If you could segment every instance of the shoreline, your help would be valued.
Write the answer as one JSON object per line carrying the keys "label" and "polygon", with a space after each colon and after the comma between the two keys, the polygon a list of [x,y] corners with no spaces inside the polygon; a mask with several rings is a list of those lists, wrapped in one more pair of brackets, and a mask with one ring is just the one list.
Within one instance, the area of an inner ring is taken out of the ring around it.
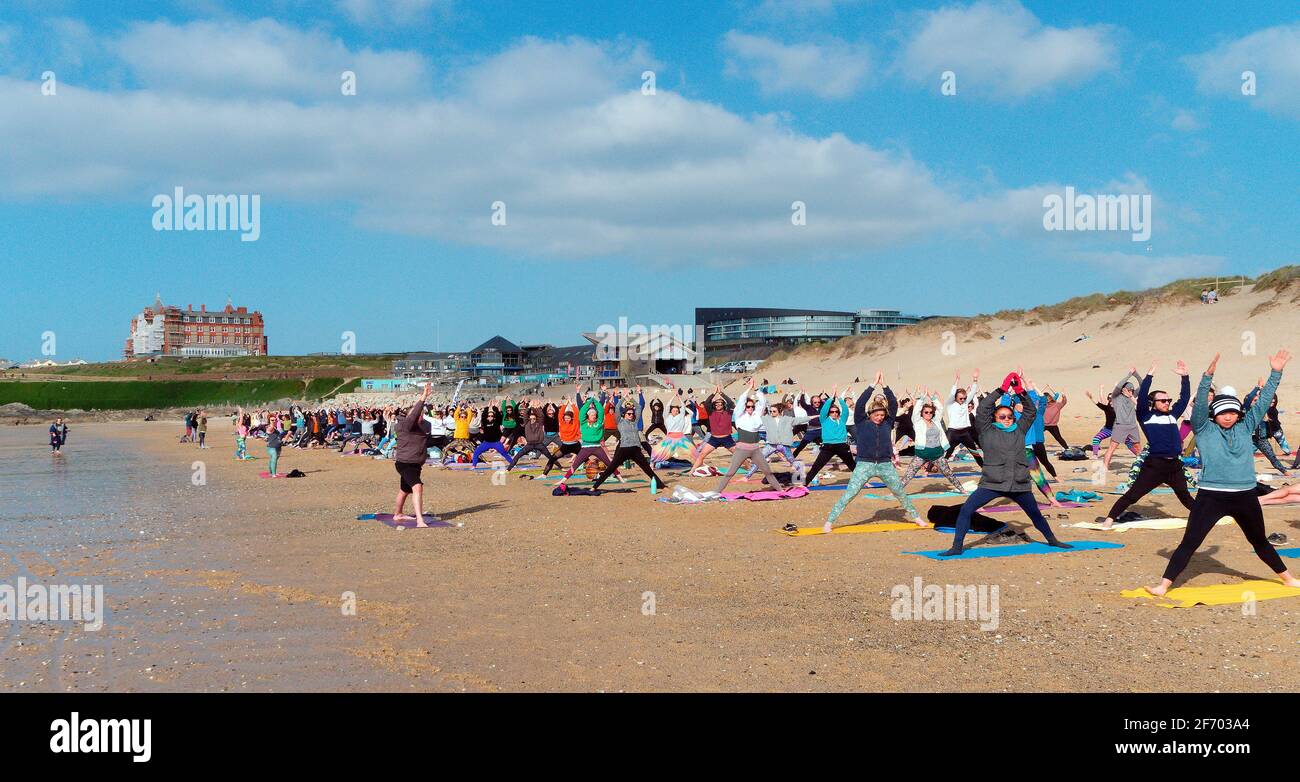
{"label": "shoreline", "polygon": [[[80,437],[106,438],[134,451],[184,498],[165,540],[118,544],[97,555],[171,558],[179,567],[150,568],[143,576],[168,591],[175,607],[147,597],[117,608],[118,655],[159,646],[188,650],[190,665],[176,664],[161,686],[177,690],[248,689],[264,690],[613,691],[1285,691],[1300,685],[1291,654],[1300,605],[1285,600],[1260,603],[1257,616],[1243,616],[1240,605],[1166,610],[1118,595],[1158,576],[1179,531],[1137,531],[1116,535],[1071,528],[1061,533],[1068,540],[1114,540],[1125,546],[1112,551],[939,563],[900,552],[946,546],[949,537],[926,530],[792,538],[776,533],[784,523],[819,525],[838,493],[818,491],[794,501],[681,507],[652,502],[647,488],[595,497],[552,497],[545,487],[514,477],[497,487],[489,475],[425,468],[426,508],[465,527],[399,531],[354,519],[359,512],[390,511],[397,482],[392,463],[322,451],[290,451],[280,464],[309,473],[303,480],[266,481],[256,476],[266,461],[236,462],[227,419],[211,419],[207,451],[176,443],[181,427],[175,422],[82,425]],[[1002,599],[999,628],[987,633],[975,622],[898,621],[891,617],[891,589],[919,577],[927,584],[998,585]],[[1217,529],[1186,575],[1197,586],[1268,576],[1236,528]],[[841,522],[903,520],[895,502],[857,499]],[[161,682],[125,669],[108,686],[114,690],[154,690]],[[1294,510],[1267,510],[1268,528],[1295,534]],[[1102,503],[1068,511],[1071,523],[1103,515],[1112,497]],[[207,486],[186,488],[194,461],[205,462]],[[1175,512],[1176,500],[1163,494],[1139,504]],[[339,612],[344,592],[356,593],[356,617]],[[202,615],[218,626],[190,635],[186,630]],[[1065,425],[1068,438],[1084,438],[1085,425]],[[938,488],[938,481],[918,479],[910,489]],[[699,490],[715,481],[689,478],[681,481]],[[653,593],[654,614],[643,613],[647,593]],[[0,689],[26,689],[4,676]],[[1056,462],[1064,478],[1075,463]],[[102,576],[93,561],[80,570]],[[249,452],[265,457],[260,441]]]}

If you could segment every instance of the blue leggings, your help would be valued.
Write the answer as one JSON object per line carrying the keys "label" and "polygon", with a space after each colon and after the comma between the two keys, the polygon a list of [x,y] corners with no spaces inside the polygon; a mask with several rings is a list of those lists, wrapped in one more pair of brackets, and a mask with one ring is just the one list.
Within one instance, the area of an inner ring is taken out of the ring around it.
{"label": "blue leggings", "polygon": [[511,458],[503,446],[501,442],[483,442],[473,451],[471,462],[471,466],[477,466],[481,455],[490,450],[494,450],[500,454],[508,463]]}
{"label": "blue leggings", "polygon": [[280,453],[280,447],[268,447],[267,450],[269,457],[269,473],[274,476],[278,473],[276,472]]}
{"label": "blue leggings", "polygon": [[981,487],[968,497],[961,509],[957,521],[952,548],[961,549],[965,535],[969,530],[973,513],[997,497],[1005,497],[1014,500],[1028,516],[1034,525],[1049,541],[1055,539],[1054,533],[1043,516],[1032,491],[1012,492],[998,491]]}

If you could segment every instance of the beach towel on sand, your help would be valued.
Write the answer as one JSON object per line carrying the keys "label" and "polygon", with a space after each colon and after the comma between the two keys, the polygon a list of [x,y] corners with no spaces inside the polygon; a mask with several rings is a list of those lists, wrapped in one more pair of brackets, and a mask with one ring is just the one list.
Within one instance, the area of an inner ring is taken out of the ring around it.
{"label": "beach towel on sand", "polygon": [[729,500],[744,499],[754,501],[792,499],[802,497],[809,493],[808,489],[802,486],[795,486],[779,491],[765,490],[745,493],[727,492],[722,493],[722,498]]}

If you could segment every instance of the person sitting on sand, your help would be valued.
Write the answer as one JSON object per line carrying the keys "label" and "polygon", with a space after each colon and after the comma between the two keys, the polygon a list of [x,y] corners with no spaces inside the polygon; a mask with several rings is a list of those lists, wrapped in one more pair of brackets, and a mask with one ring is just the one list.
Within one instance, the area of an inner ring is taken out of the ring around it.
{"label": "person sitting on sand", "polygon": [[1271,371],[1255,406],[1243,416],[1241,402],[1234,396],[1221,391],[1210,406],[1207,397],[1219,357],[1217,353],[1201,379],[1193,409],[1192,420],[1202,461],[1200,485],[1182,540],[1171,556],[1160,584],[1145,588],[1151,595],[1164,596],[1211,531],[1222,517],[1231,517],[1238,525],[1258,556],[1287,586],[1300,588],[1300,581],[1291,574],[1266,536],[1261,499],[1257,498],[1254,457],[1255,445],[1251,438],[1280,382],[1283,369],[1291,356],[1287,350],[1279,350],[1269,361]]}

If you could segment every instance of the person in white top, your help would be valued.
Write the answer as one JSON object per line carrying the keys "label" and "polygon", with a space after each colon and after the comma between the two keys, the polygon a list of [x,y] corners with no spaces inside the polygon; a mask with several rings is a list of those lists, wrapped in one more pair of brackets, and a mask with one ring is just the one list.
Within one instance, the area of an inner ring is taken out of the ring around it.
{"label": "person in white top", "polygon": [[972,374],[971,382],[968,388],[961,388],[960,372],[957,372],[945,409],[945,419],[947,423],[947,435],[948,445],[943,456],[945,460],[950,459],[958,445],[965,447],[979,466],[983,464],[975,431],[970,419],[969,402],[977,397],[979,371],[977,367]]}
{"label": "person in white top", "polygon": [[746,461],[750,461],[762,471],[769,486],[775,491],[782,491],[783,487],[773,473],[767,461],[762,455],[762,444],[759,437],[759,432],[763,424],[762,411],[766,410],[765,395],[755,389],[755,380],[752,376],[748,381],[747,388],[740,396],[733,412],[733,421],[737,430],[736,435],[737,442],[734,448],[730,465],[722,475],[716,491],[720,494]]}
{"label": "person in white top", "polygon": [[922,393],[914,406],[912,416],[916,437],[913,455],[901,479],[902,485],[906,486],[919,472],[924,465],[931,464],[936,466],[950,482],[956,491],[962,494],[967,494],[954,474],[944,454],[950,443],[939,418],[940,398],[937,393]]}
{"label": "person in white top", "polygon": [[698,450],[691,431],[693,418],[688,411],[683,411],[681,403],[675,398],[671,400],[665,420],[666,434],[654,448],[652,454],[652,467],[658,469],[680,452],[684,452],[687,460],[693,464],[698,454]]}

